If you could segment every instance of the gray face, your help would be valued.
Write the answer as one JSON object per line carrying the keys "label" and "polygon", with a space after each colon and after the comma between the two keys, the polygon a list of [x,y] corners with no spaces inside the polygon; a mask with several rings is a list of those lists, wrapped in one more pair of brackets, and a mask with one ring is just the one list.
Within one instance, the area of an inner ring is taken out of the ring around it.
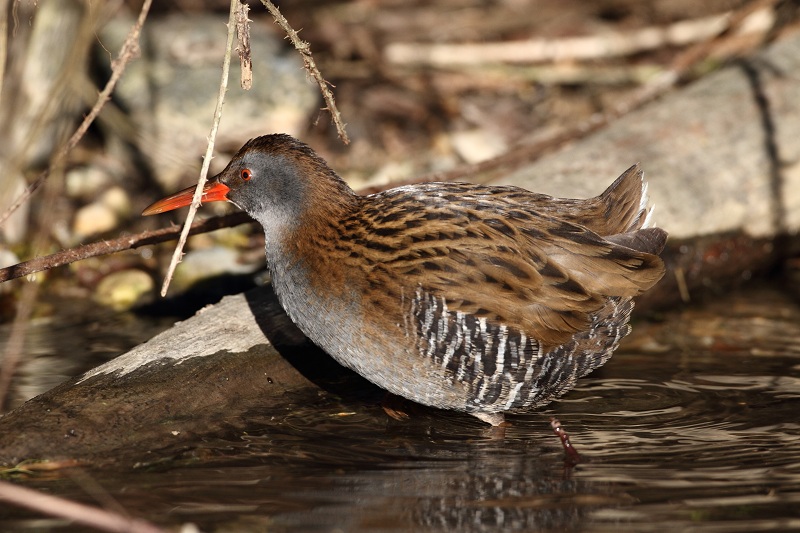
{"label": "gray face", "polygon": [[268,154],[258,151],[250,151],[231,161],[220,177],[220,181],[230,188],[227,196],[230,201],[245,211],[263,225],[268,238],[275,232],[280,232],[296,224],[300,217],[304,195],[304,181],[293,161],[283,154]]}

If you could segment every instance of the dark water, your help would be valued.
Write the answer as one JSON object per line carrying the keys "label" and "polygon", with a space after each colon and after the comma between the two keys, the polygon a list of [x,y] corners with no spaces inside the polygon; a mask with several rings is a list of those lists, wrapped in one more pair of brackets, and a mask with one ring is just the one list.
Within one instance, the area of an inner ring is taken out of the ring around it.
{"label": "dark water", "polygon": [[[513,426],[499,433],[468,417],[424,409],[413,411],[408,421],[389,420],[374,400],[346,401],[326,395],[298,399],[297,408],[281,415],[281,425],[268,425],[269,409],[248,419],[248,432],[209,440],[194,450],[164,450],[132,471],[65,470],[46,478],[28,478],[24,484],[95,505],[118,506],[130,514],[168,526],[192,522],[205,531],[476,531],[734,531],[800,530],[800,311],[792,301],[775,292],[755,292],[693,310],[671,313],[656,325],[641,324],[625,350],[560,401],[539,412],[511,418]],[[38,531],[70,529],[61,522],[0,506],[0,530]],[[549,429],[549,416],[557,415],[586,461],[574,467],[566,466],[558,438]]]}

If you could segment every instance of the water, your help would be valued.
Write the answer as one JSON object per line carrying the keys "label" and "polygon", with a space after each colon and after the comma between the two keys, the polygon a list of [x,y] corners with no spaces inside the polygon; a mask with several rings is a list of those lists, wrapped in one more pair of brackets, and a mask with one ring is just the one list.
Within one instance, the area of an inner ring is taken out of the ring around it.
{"label": "water", "polygon": [[[24,480],[25,485],[96,505],[117,505],[131,515],[166,525],[194,523],[204,531],[342,532],[379,531],[741,531],[800,530],[800,307],[780,292],[769,290],[735,295],[706,306],[667,314],[656,324],[639,324],[625,349],[563,399],[538,412],[511,418],[513,426],[503,431],[492,430],[470,417],[425,409],[411,409],[409,421],[388,419],[373,395],[298,397],[296,408],[287,413],[262,412],[247,418],[248,431],[203,440],[195,449],[166,449],[150,455],[133,471],[66,470]],[[14,531],[72,530],[63,522],[0,506],[0,529]],[[573,467],[566,465],[558,438],[548,429],[550,415],[558,416],[585,461]]]}

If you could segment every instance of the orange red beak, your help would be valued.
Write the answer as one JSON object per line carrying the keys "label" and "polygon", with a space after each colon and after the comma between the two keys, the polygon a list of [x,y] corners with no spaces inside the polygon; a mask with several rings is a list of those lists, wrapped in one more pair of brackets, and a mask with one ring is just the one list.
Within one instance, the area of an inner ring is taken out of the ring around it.
{"label": "orange red beak", "polygon": [[[173,210],[182,207],[190,205],[192,201],[196,187],[195,185],[180,191],[170,196],[164,198],[152,204],[142,212],[143,216],[153,215]],[[230,188],[220,182],[215,180],[207,182],[204,187],[201,198],[201,203],[220,201],[227,201],[227,194]]]}

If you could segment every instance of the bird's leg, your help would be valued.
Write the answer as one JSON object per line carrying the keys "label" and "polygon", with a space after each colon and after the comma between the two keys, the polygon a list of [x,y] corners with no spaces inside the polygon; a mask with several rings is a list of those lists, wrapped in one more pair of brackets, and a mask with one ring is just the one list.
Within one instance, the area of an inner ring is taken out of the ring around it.
{"label": "bird's leg", "polygon": [[561,425],[560,421],[556,417],[551,417],[551,426],[555,434],[560,438],[565,454],[565,462],[572,466],[576,465],[583,461],[580,455],[571,443],[568,435]]}

